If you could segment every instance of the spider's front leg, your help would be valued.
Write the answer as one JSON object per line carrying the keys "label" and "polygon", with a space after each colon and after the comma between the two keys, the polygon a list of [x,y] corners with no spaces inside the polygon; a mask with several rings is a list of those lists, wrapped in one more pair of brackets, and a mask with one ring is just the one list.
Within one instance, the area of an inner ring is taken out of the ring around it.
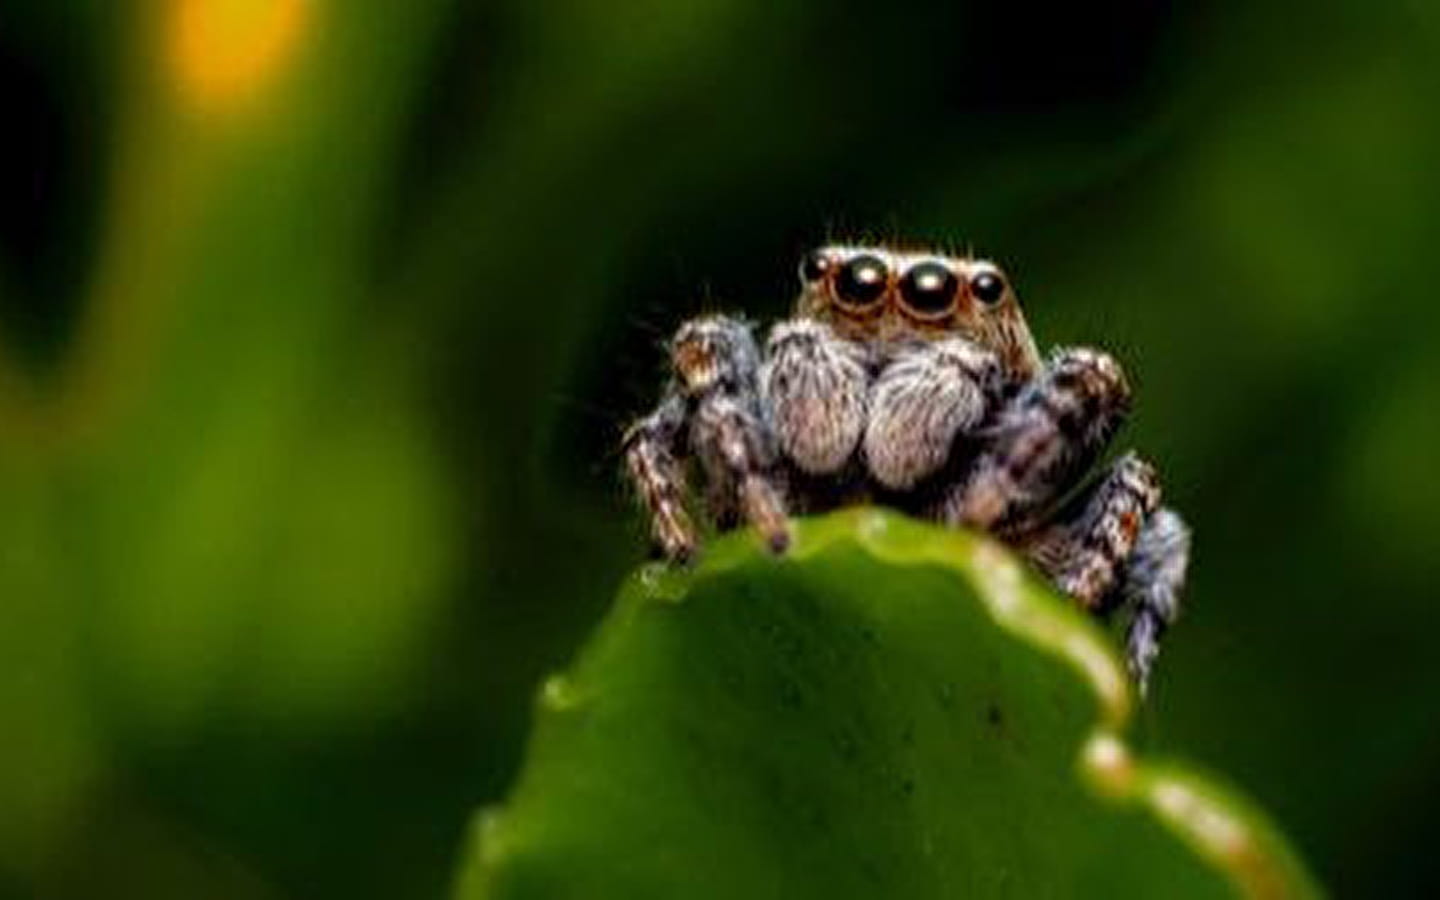
{"label": "spider's front leg", "polygon": [[687,559],[696,549],[696,533],[684,509],[685,488],[681,461],[686,452],[696,455],[705,473],[708,510],[721,527],[747,522],[754,525],[773,549],[780,551],[789,543],[784,501],[771,476],[775,460],[773,438],[756,388],[760,357],[748,324],[720,315],[688,322],[677,332],[670,345],[673,377],[657,410],[630,428],[625,441],[627,469],[651,515],[653,533],[661,551],[671,559]]}
{"label": "spider's front leg", "polygon": [[1119,590],[1121,598],[1131,609],[1131,618],[1127,628],[1126,642],[1127,660],[1132,674],[1143,694],[1165,631],[1179,614],[1180,598],[1186,578],[1190,547],[1190,531],[1179,515],[1169,508],[1161,508],[1146,523],[1126,567],[1124,580]]}
{"label": "spider's front leg", "polygon": [[1161,490],[1155,468],[1132,452],[1121,456],[1091,485],[1056,515],[1053,522],[1022,539],[1022,545],[1035,563],[1048,574],[1059,589],[1092,611],[1107,612],[1141,533],[1141,529],[1158,507]]}
{"label": "spider's front leg", "polygon": [[1056,505],[1085,475],[1128,415],[1131,394],[1122,370],[1109,355],[1081,348],[1057,351],[1037,379],[1026,385],[999,417],[988,449],[979,457],[969,476],[944,501],[943,516],[949,521],[993,530],[1020,546],[1058,588],[1092,611],[1104,613],[1123,602],[1133,609],[1127,636],[1127,661],[1137,685],[1144,691],[1162,632],[1176,615],[1188,554],[1188,531],[1175,513],[1159,509],[1161,488],[1154,468],[1132,452],[1121,456],[1094,482],[1056,511]]}
{"label": "spider's front leg", "polygon": [[1064,508],[1056,520],[1022,542],[1029,558],[1052,579],[1057,587],[1092,611],[1107,615],[1121,605],[1128,609],[1129,619],[1126,629],[1126,659],[1131,675],[1143,696],[1164,632],[1177,616],[1188,562],[1189,531],[1175,511],[1159,507],[1161,490],[1154,468],[1134,453],[1126,453],[1113,463],[1101,478]]}
{"label": "spider's front leg", "polygon": [[1122,370],[1108,354],[1084,348],[1058,349],[1040,374],[1018,392],[987,431],[988,445],[975,461],[968,475],[948,490],[940,502],[939,517],[946,522],[979,528],[1013,539],[1034,529],[1053,503],[1078,482],[1090,468],[1128,415],[1131,393]]}

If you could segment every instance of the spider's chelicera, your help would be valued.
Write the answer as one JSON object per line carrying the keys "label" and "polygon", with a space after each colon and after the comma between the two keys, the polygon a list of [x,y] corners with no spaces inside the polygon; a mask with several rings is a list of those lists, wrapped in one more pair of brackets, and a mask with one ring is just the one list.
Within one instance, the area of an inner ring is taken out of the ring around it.
{"label": "spider's chelicera", "polygon": [[1176,513],[1162,506],[1155,468],[1130,451],[1090,474],[1129,411],[1131,395],[1123,370],[1109,354],[1089,348],[1058,348],[1042,361],[1009,281],[996,265],[980,259],[896,252],[882,247],[828,246],[804,257],[795,316],[772,327],[762,352],[747,322],[721,315],[684,322],[669,344],[671,376],[657,409],[628,429],[624,442],[627,470],[651,518],[654,541],[664,557],[684,561],[697,551],[697,533],[687,510],[686,468],[691,460],[702,476],[705,513],[720,530],[750,524],[777,553],[788,547],[787,517],[869,500],[936,521],[988,531],[1021,551],[1063,591],[1097,616],[1125,610],[1127,661],[1136,683],[1144,690],[1164,632],[1177,616],[1189,551],[1189,531]]}

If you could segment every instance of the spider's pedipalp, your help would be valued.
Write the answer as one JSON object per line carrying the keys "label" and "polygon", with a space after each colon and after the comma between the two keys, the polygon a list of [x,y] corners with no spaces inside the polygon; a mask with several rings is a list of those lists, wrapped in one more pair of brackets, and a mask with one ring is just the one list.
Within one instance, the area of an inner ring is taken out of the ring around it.
{"label": "spider's pedipalp", "polygon": [[867,414],[868,377],[864,352],[858,345],[836,336],[826,324],[808,319],[797,319],[775,325],[767,343],[767,357],[760,373],[760,387],[780,449],[802,472],[811,475],[829,475],[842,469],[854,454],[864,428]]}
{"label": "spider's pedipalp", "polygon": [[1146,522],[1125,568],[1124,579],[1119,589],[1122,601],[1132,609],[1126,636],[1126,657],[1131,673],[1143,696],[1146,690],[1161,639],[1180,612],[1180,596],[1186,579],[1191,541],[1190,530],[1178,514],[1169,508],[1161,508]]}
{"label": "spider's pedipalp", "polygon": [[867,469],[879,483],[890,490],[907,490],[941,469],[950,458],[959,436],[975,428],[999,399],[1001,390],[1000,365],[994,354],[960,338],[918,345],[903,351],[883,370],[870,392],[870,413],[863,442]]}
{"label": "spider's pedipalp", "polygon": [[1084,475],[1122,423],[1129,410],[1130,388],[1118,363],[1106,353],[1086,348],[1057,350],[1041,374],[1021,390],[1003,411],[991,432],[989,447],[977,460],[970,474],[943,498],[939,514],[943,521],[1007,533],[1023,532],[1046,507]]}

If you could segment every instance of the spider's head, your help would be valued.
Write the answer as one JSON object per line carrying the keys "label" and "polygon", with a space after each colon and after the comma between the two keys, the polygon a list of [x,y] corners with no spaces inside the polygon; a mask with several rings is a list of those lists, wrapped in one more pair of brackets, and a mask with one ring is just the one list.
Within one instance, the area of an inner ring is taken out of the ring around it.
{"label": "spider's head", "polygon": [[803,259],[800,266],[802,289],[797,304],[797,314],[825,321],[847,338],[864,342],[894,342],[962,336],[995,353],[1010,376],[1031,378],[1039,370],[1039,355],[1011,285],[999,267],[986,260],[921,253],[897,252],[883,247],[831,245],[817,249]]}
{"label": "spider's head", "polygon": [[759,352],[748,324],[726,317],[703,317],[686,322],[672,340],[670,347],[673,368],[686,392],[692,394],[702,393],[717,385],[732,386],[741,383],[748,373],[752,373],[759,367]]}

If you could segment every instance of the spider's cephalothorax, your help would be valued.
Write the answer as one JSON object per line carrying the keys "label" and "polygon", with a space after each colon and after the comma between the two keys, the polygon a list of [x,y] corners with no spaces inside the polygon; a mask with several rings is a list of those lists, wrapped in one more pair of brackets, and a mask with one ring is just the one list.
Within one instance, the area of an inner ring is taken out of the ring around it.
{"label": "spider's cephalothorax", "polygon": [[819,249],[807,255],[800,265],[802,288],[797,304],[796,315],[825,322],[840,336],[863,343],[884,345],[961,337],[994,353],[1010,378],[1019,380],[1033,376],[1041,363],[1018,301],[1001,271],[993,264],[984,260],[938,257],[932,254],[900,253],[878,248],[833,246]]}
{"label": "spider's cephalothorax", "polygon": [[718,528],[752,524],[777,553],[788,545],[787,513],[819,511],[862,500],[886,503],[941,522],[987,530],[1021,550],[1062,590],[1097,615],[1128,609],[1127,659],[1139,687],[1145,687],[1163,632],[1177,615],[1189,551],[1189,531],[1176,513],[1160,506],[1160,488],[1153,466],[1126,452],[1093,477],[1090,473],[1128,413],[1131,389],[1118,362],[1103,352],[1086,348],[1059,348],[1042,361],[1007,277],[989,261],[859,246],[830,246],[808,254],[799,266],[802,285],[794,317],[773,326],[762,351],[747,322],[720,315],[685,323],[670,342],[671,379],[656,410],[630,427],[624,442],[628,472],[650,514],[656,546],[668,559],[686,559],[696,551],[697,534],[687,511],[686,464],[692,459],[703,475],[705,513]]}

